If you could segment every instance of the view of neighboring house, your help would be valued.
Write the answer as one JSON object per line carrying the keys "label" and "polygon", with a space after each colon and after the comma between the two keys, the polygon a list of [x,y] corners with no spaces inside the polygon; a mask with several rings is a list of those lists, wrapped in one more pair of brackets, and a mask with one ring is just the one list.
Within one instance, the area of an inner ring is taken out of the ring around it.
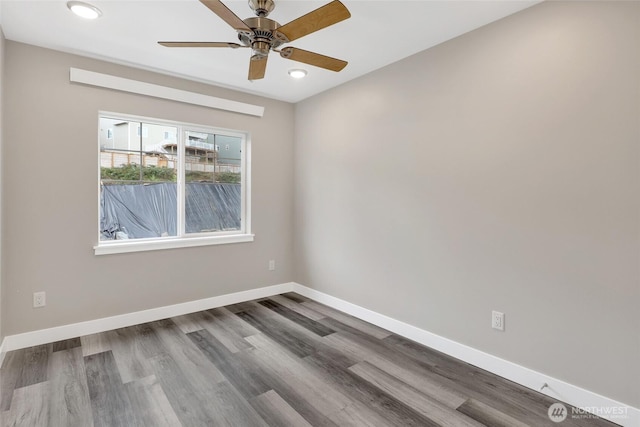
{"label": "view of neighboring house", "polygon": [[[176,184],[183,173],[186,184],[185,190],[185,229],[186,233],[237,230],[240,226],[241,199],[242,137],[222,134],[214,129],[193,129],[186,125],[149,123],[140,119],[120,118],[101,116],[99,120],[100,163],[101,170],[100,205],[100,240],[112,240],[174,236],[177,232],[178,213],[176,209],[176,201],[179,196]],[[181,163],[184,170],[178,170]]]}
{"label": "view of neighboring house", "polygon": [[[145,167],[151,166],[175,169],[179,149],[178,136],[178,127],[101,117],[99,135],[101,159],[101,168],[118,168],[127,165],[141,165]],[[218,173],[222,172],[239,173],[241,162],[241,140],[234,136],[188,131],[184,131],[185,163],[185,171]]]}

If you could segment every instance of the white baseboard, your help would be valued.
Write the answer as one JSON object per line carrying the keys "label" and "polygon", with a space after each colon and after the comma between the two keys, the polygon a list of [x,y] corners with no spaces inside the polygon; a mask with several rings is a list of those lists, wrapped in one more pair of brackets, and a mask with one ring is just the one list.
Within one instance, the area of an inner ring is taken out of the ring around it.
{"label": "white baseboard", "polygon": [[[432,333],[346,301],[292,282],[162,307],[20,334],[6,336],[0,345],[0,367],[6,352],[14,350],[111,330],[209,309],[289,292],[294,292],[383,328],[424,345],[461,360],[576,407],[581,408],[626,427],[640,427],[640,409],[629,406],[617,401],[470,347]],[[612,408],[622,408],[626,411],[625,418],[619,418],[620,414],[609,414],[603,411]],[[540,389],[545,382],[549,387]]]}
{"label": "white baseboard", "polygon": [[7,336],[3,341],[2,348],[3,353],[14,350],[58,341],[144,323],[168,318],[232,304],[275,295],[292,291],[293,283],[285,283],[276,285],[203,299],[120,315],[51,328]]}
{"label": "white baseboard", "polygon": [[[640,426],[640,409],[619,402],[522,366],[516,364],[454,341],[343,300],[296,283],[293,283],[293,291],[299,294],[402,336],[473,365],[578,408],[582,408],[601,417],[623,426],[636,427]],[[607,410],[611,411],[618,410],[625,413],[606,413]],[[540,390],[545,383],[549,386]]]}

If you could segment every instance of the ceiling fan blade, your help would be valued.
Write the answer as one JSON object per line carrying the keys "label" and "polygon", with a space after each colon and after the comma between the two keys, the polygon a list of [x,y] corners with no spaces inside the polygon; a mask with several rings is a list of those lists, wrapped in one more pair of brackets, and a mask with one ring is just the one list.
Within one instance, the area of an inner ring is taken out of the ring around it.
{"label": "ceiling fan blade", "polygon": [[236,43],[226,42],[175,42],[161,41],[157,43],[166,47],[204,47],[208,48],[213,47],[227,47],[235,49],[242,47],[247,47]]}
{"label": "ceiling fan blade", "polygon": [[347,8],[338,0],[335,0],[323,6],[284,25],[278,28],[277,31],[285,36],[289,42],[297,39],[334,24],[349,18],[351,15]]}
{"label": "ceiling fan blade", "polygon": [[262,57],[254,56],[251,57],[248,78],[250,80],[258,80],[264,78],[265,75],[268,56]]}
{"label": "ceiling fan blade", "polygon": [[286,47],[281,50],[280,54],[283,58],[292,60],[315,66],[337,72],[345,68],[348,62],[316,53],[293,47]]}
{"label": "ceiling fan blade", "polygon": [[244,23],[244,22],[219,0],[200,0],[202,4],[203,4],[207,7],[232,27],[237,30],[242,30],[252,32],[251,28]]}

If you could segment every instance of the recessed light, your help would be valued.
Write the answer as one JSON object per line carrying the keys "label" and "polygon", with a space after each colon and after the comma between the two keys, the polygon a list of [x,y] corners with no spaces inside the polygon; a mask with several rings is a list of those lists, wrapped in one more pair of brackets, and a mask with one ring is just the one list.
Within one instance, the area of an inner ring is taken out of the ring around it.
{"label": "recessed light", "polygon": [[95,19],[101,16],[102,12],[96,7],[90,4],[79,1],[67,1],[67,7],[76,15],[86,19]]}
{"label": "recessed light", "polygon": [[303,69],[290,69],[288,72],[289,75],[294,78],[299,79],[303,78],[307,75],[307,71]]}

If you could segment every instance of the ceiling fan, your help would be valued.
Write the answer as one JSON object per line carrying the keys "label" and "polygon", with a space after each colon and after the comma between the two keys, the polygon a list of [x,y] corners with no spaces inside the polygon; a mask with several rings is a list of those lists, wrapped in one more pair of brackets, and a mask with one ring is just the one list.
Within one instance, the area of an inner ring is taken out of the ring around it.
{"label": "ceiling fan", "polygon": [[351,15],[347,8],[338,0],[333,1],[284,25],[268,18],[269,13],[275,8],[274,0],[248,0],[249,5],[257,16],[242,20],[236,15],[219,0],[199,0],[208,8],[238,32],[238,38],[242,44],[227,42],[176,42],[162,41],[157,43],[167,47],[206,47],[251,48],[252,52],[248,76],[248,80],[256,80],[264,78],[268,56],[271,51],[278,52],[281,57],[337,72],[342,70],[348,62],[316,53],[293,47],[280,48],[280,46],[349,18]]}

